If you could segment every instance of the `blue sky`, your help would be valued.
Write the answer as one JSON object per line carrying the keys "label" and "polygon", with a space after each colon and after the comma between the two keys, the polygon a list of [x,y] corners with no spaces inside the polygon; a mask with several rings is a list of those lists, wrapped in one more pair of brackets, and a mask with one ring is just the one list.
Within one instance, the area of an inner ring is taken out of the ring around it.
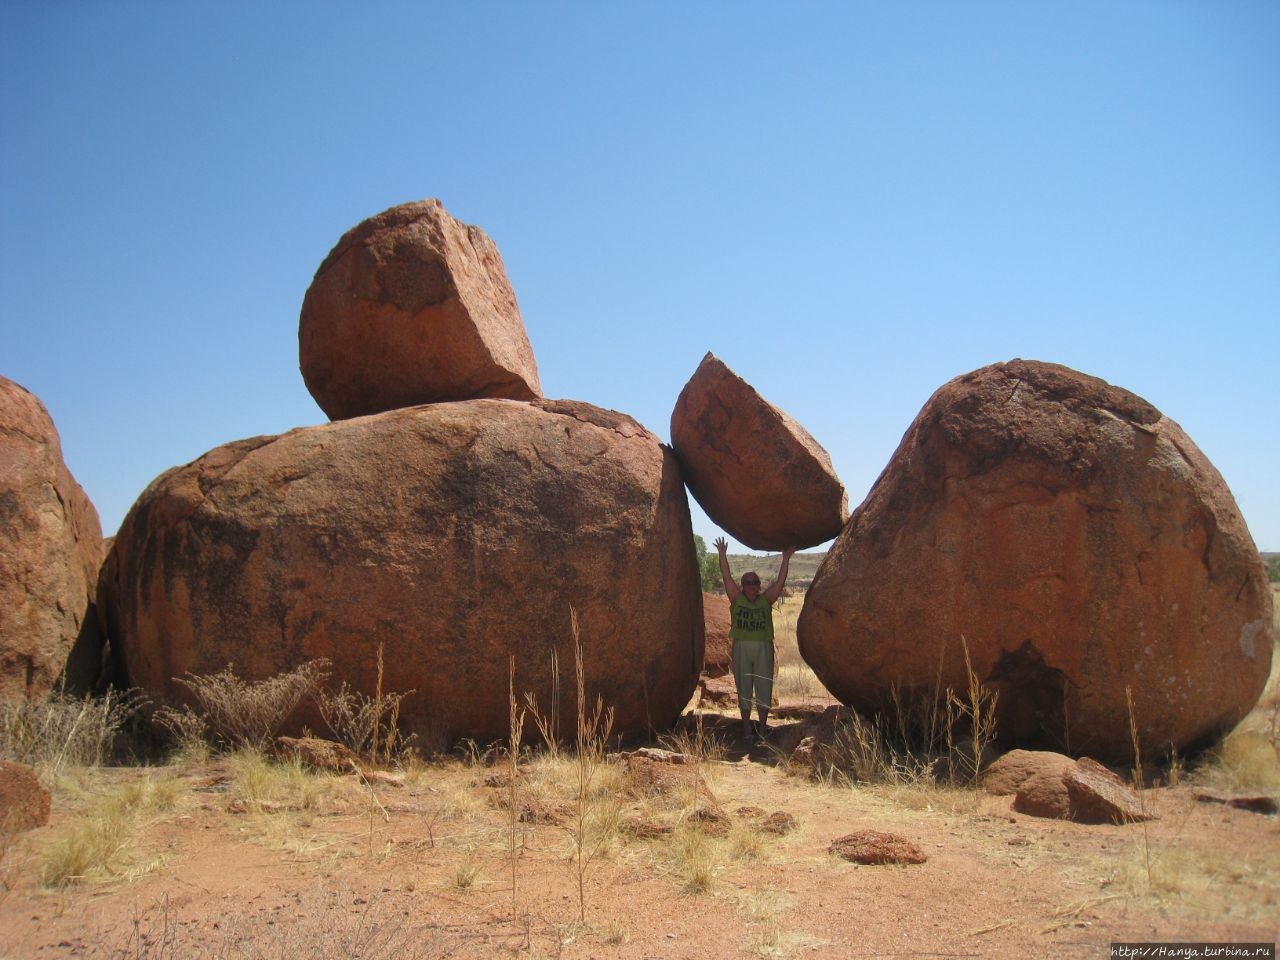
{"label": "blue sky", "polygon": [[[1280,4],[1261,2],[752,3],[166,3],[7,1],[0,10],[0,373],[38,394],[55,418],[68,464],[97,507],[108,535],[152,478],[227,441],[325,421],[298,374],[297,311],[316,267],[344,230],[398,202],[438,196],[453,216],[484,229],[500,247],[536,354],[545,393],[625,411],[666,440],[676,396],[709,349],[822,442],[856,506],[931,393],[949,378],[1014,356],[1062,363],[1136,392],[1181,424],[1227,479],[1261,550],[1280,550],[1280,448],[1276,436],[1280,305]],[[720,532],[693,506],[695,530],[709,541]]]}

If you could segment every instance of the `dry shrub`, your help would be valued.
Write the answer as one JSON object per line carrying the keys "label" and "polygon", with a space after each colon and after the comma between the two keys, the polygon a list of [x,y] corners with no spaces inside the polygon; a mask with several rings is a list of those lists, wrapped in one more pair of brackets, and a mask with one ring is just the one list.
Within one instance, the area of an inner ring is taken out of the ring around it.
{"label": "dry shrub", "polygon": [[416,734],[402,735],[399,729],[398,716],[401,701],[414,692],[394,693],[378,692],[372,697],[350,689],[344,681],[336,691],[318,690],[315,697],[318,708],[325,723],[335,738],[356,753],[376,763],[389,764],[402,758],[416,739]]}
{"label": "dry shrub", "polygon": [[814,773],[818,778],[831,782],[905,784],[933,781],[933,760],[917,756],[902,736],[894,737],[883,731],[883,724],[867,720],[854,712],[846,721],[837,723],[830,743],[820,744],[815,753]]}
{"label": "dry shrub", "polygon": [[111,691],[100,697],[76,698],[56,691],[43,701],[26,699],[0,708],[0,757],[13,760],[57,774],[66,767],[90,767],[100,765],[114,754],[124,725],[146,704],[144,698],[136,691]]}
{"label": "dry shrub", "polygon": [[659,735],[658,742],[663,748],[695,758],[700,763],[717,763],[725,759],[727,748],[723,738],[715,732],[705,730],[703,713],[696,712],[690,725],[683,722],[673,730]]}
{"label": "dry shrub", "polygon": [[186,707],[182,712],[166,706],[157,711],[157,720],[173,732],[196,729],[201,718],[207,723],[209,734],[224,745],[263,749],[273,741],[284,721],[307,695],[314,695],[328,674],[328,660],[318,659],[303,664],[293,670],[258,681],[246,681],[235,675],[233,663],[221,672],[175,679],[191,692],[199,707],[199,717]]}

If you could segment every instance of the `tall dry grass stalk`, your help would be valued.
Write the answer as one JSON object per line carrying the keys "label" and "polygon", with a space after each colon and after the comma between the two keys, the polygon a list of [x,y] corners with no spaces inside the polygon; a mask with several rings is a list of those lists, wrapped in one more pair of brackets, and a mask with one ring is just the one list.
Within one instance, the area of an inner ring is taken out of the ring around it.
{"label": "tall dry grass stalk", "polygon": [[519,819],[518,791],[519,759],[525,714],[524,710],[519,708],[516,695],[515,684],[516,660],[513,653],[509,662],[509,729],[508,752],[509,763],[508,828],[508,851],[511,879],[512,917],[518,916],[518,861],[517,834]]}
{"label": "tall dry grass stalk", "polygon": [[[969,780],[976,779],[982,769],[985,751],[994,741],[996,734],[996,710],[999,692],[985,688],[974,670],[966,638],[962,634],[961,639],[966,679],[966,691],[963,697],[950,688],[946,690],[945,722],[942,736],[947,748],[948,757],[958,762],[950,764],[951,778],[954,782],[957,766]],[[968,729],[967,749],[957,749],[955,734],[957,727]]]}
{"label": "tall dry grass stalk", "polygon": [[546,749],[552,758],[558,757],[560,746],[560,672],[558,652],[553,644],[551,653],[552,688],[550,709],[546,715],[539,710],[536,692],[526,692],[525,697],[526,705],[538,728]]}
{"label": "tall dry grass stalk", "polygon": [[416,739],[416,734],[403,735],[398,727],[401,702],[416,691],[387,692],[384,685],[384,644],[378,644],[375,692],[372,697],[350,689],[345,680],[335,692],[318,687],[314,693],[314,699],[322,718],[334,737],[352,750],[376,764],[387,765],[402,759]]}
{"label": "tall dry grass stalk", "polygon": [[576,762],[577,784],[573,836],[580,923],[586,923],[585,877],[589,863],[602,849],[608,831],[599,828],[603,825],[592,822],[593,786],[604,763],[607,743],[612,731],[614,712],[613,706],[606,707],[601,696],[597,695],[593,711],[588,711],[585,684],[585,665],[576,609],[570,605],[571,634],[574,648],[577,703],[576,712]]}

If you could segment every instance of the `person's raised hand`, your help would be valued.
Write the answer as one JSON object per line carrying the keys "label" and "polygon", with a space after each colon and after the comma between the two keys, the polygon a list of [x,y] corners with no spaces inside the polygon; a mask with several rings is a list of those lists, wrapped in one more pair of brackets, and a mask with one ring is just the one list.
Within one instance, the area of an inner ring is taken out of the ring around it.
{"label": "person's raised hand", "polygon": [[714,545],[719,553],[723,555],[727,550],[727,542],[724,537],[719,537],[714,540]]}

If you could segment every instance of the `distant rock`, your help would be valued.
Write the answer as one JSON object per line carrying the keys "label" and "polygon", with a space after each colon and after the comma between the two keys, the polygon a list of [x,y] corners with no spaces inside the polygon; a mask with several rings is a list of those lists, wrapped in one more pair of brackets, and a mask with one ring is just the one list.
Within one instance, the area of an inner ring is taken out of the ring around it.
{"label": "distant rock", "polygon": [[791,546],[803,549],[837,537],[848,513],[847,496],[833,469],[829,455],[799,423],[769,403],[714,355],[708,353],[680,394],[671,418],[671,440],[684,470],[687,485],[710,519],[740,542],[755,550],[779,550]]}
{"label": "distant rock", "polygon": [[728,598],[723,594],[708,593],[704,591],[702,597],[705,639],[704,674],[711,678],[723,677],[732,673],[732,639],[728,636],[731,624]]}
{"label": "distant rock", "polygon": [[[572,401],[479,400],[417,407],[230,443],[156,479],[132,507],[116,539],[103,595],[113,642],[118,644],[129,679],[161,702],[186,702],[187,690],[174,678],[220,671],[230,662],[245,679],[262,679],[322,656],[353,689],[372,696],[378,680],[378,646],[385,645],[384,691],[416,691],[400,705],[403,729],[450,741],[469,736],[484,744],[508,736],[508,661],[515,656],[517,695],[532,691],[547,714],[558,704],[558,730],[571,738],[576,706],[571,611],[576,609],[588,697],[616,709],[615,734],[664,728],[678,717],[694,689],[703,659],[699,582],[687,501],[675,457],[654,437],[627,416]],[[324,729],[318,716],[299,712],[284,733]]]}
{"label": "distant rock", "polygon": [[322,409],[333,421],[426,403],[484,398],[535,399],[542,394],[533,352],[497,247],[479,228],[462,224],[446,213],[438,199],[395,206],[348,231],[322,262],[304,299],[299,324],[300,365],[305,384]]}
{"label": "distant rock", "polygon": [[0,377],[0,528],[4,534],[0,539],[0,703],[14,704],[25,698],[44,696],[65,675],[68,691],[86,691],[93,685],[99,669],[102,647],[93,604],[104,549],[98,513],[64,463],[58,434],[45,407],[33,394],[11,380]]}
{"label": "distant rock", "polygon": [[998,693],[999,740],[1004,747],[1046,748],[1126,763],[1131,755],[1128,695],[1144,755],[1194,750],[1232,727],[1249,712],[1268,680],[1273,642],[1272,601],[1264,567],[1234,500],[1219,474],[1179,426],[1134,394],[1059,365],[1017,360],[977,370],[943,385],[922,409],[864,503],[855,511],[815,577],[798,622],[800,652],[833,695],[867,715],[893,712],[895,693],[911,701],[932,697],[937,683],[961,692],[968,687],[962,643],[967,644],[975,676]]}

